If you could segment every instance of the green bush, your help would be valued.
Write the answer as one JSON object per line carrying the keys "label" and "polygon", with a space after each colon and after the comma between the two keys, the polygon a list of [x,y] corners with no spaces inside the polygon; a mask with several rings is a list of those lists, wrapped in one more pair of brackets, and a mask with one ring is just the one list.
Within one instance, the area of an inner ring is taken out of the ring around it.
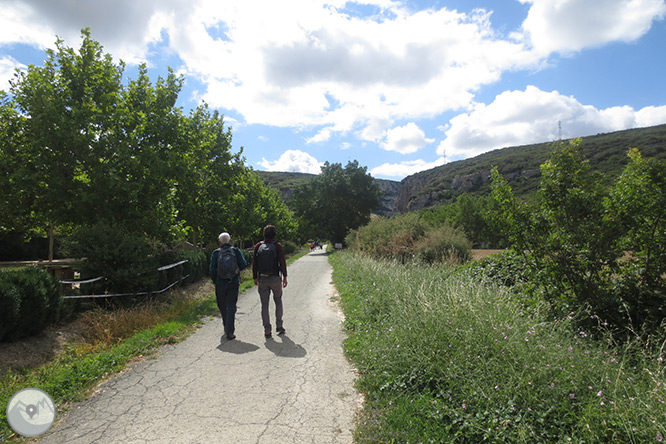
{"label": "green bush", "polygon": [[295,252],[298,248],[297,244],[291,241],[284,241],[282,243],[285,254],[291,254]]}
{"label": "green bush", "polygon": [[376,258],[396,259],[403,263],[414,261],[421,261],[427,263],[464,263],[470,259],[471,244],[462,231],[448,226],[435,226],[426,222],[416,212],[391,218],[375,217],[365,226],[350,232],[345,240],[347,244],[351,249]]}
{"label": "green bush", "polygon": [[77,229],[67,240],[66,247],[70,256],[87,258],[82,265],[82,275],[87,278],[102,276],[106,278],[103,283],[96,284],[92,290],[96,292],[131,293],[155,289],[158,284],[158,274],[159,260],[154,254],[154,250],[145,236],[133,233],[125,227],[108,223],[86,226]]}
{"label": "green bush", "polygon": [[417,241],[414,246],[414,250],[417,257],[428,263],[438,263],[457,264],[464,263],[470,260],[471,254],[471,243],[462,231],[449,227],[443,227],[438,229],[431,229],[426,232],[424,236]]}
{"label": "green bush", "polygon": [[183,260],[189,261],[183,265],[183,273],[185,276],[190,275],[185,280],[186,283],[192,283],[197,281],[208,274],[209,257],[207,257],[206,253],[202,251],[180,251],[178,254],[178,261]]}
{"label": "green bush", "polygon": [[55,278],[37,267],[31,266],[19,271],[0,273],[0,305],[2,309],[2,327],[0,339],[5,338],[12,340],[40,333],[45,327],[59,320],[62,300]]}
{"label": "green bush", "polygon": [[16,286],[12,284],[3,277],[10,272],[0,273],[0,341],[10,332],[14,329],[19,318],[20,302],[20,294]]}
{"label": "green bush", "polygon": [[550,160],[541,166],[541,182],[536,201],[528,204],[519,201],[504,178],[493,170],[493,196],[500,206],[494,221],[511,242],[511,249],[522,258],[521,264],[530,276],[532,295],[541,297],[548,303],[556,317],[588,307],[594,316],[588,323],[610,324],[615,331],[631,338],[637,331],[646,336],[663,333],[662,325],[666,320],[666,286],[663,276],[666,272],[666,220],[663,216],[666,203],[666,162],[651,159],[645,160],[637,150],[629,150],[630,161],[610,191],[602,187],[600,178],[583,157],[577,141],[567,145],[560,143],[554,146]]}

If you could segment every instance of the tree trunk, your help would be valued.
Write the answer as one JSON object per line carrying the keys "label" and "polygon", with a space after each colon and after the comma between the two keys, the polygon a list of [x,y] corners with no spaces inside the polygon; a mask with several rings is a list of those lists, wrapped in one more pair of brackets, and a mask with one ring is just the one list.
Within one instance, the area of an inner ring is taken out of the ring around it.
{"label": "tree trunk", "polygon": [[50,223],[48,231],[49,241],[49,249],[48,258],[49,262],[53,262],[54,248],[54,233],[55,229],[52,223],[51,225]]}

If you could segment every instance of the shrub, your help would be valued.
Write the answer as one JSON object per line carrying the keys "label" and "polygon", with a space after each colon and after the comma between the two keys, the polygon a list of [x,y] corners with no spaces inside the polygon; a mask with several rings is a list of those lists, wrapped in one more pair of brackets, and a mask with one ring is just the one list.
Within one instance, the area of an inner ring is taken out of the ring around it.
{"label": "shrub", "polygon": [[415,254],[427,263],[437,263],[458,264],[468,262],[471,256],[471,243],[465,236],[463,232],[450,227],[444,227],[437,229],[432,229],[426,232],[424,236],[417,241],[414,246]]}
{"label": "shrub", "polygon": [[666,316],[666,288],[663,277],[666,272],[666,220],[663,216],[663,209],[666,204],[666,163],[644,160],[637,150],[629,150],[630,163],[610,190],[602,189],[600,178],[582,156],[578,140],[566,145],[560,143],[554,146],[550,160],[543,164],[537,205],[528,205],[517,200],[507,182],[497,171],[493,171],[493,195],[500,207],[496,217],[497,224],[511,242],[511,247],[522,259],[532,278],[534,294],[540,294],[552,307],[556,316],[587,307],[605,323],[610,323],[615,330],[632,337],[636,331],[648,335],[659,333]]}
{"label": "shrub", "polygon": [[190,275],[185,281],[187,283],[192,283],[197,281],[208,274],[209,257],[202,251],[180,251],[178,254],[178,261],[183,260],[187,260],[188,262],[184,264],[183,271],[184,275]]}
{"label": "shrub", "polygon": [[20,302],[21,298],[17,287],[4,278],[2,278],[10,272],[0,273],[0,341],[10,332],[14,329],[19,318]]}
{"label": "shrub", "polygon": [[402,263],[410,262],[415,260],[427,263],[460,263],[468,261],[470,257],[471,244],[462,231],[448,226],[434,226],[427,223],[417,214],[412,213],[391,218],[375,217],[365,226],[351,232],[346,238],[346,242],[352,250],[377,258],[396,259]]}
{"label": "shrub", "polygon": [[3,272],[0,276],[0,288],[2,305],[8,309],[2,316],[7,318],[7,324],[3,321],[4,337],[13,340],[39,333],[48,325],[58,321],[62,304],[62,299],[55,278],[39,268],[32,266],[19,271],[11,272]]}
{"label": "shrub", "polygon": [[297,244],[291,241],[284,241],[282,243],[285,254],[291,254],[295,252],[298,248]]}
{"label": "shrub", "polygon": [[157,269],[159,265],[158,259],[153,255],[154,251],[146,237],[132,232],[126,228],[119,225],[105,223],[91,226],[85,226],[78,229],[69,237],[66,244],[69,254],[78,257],[83,257],[87,259],[82,265],[82,274],[86,277],[105,276],[106,282],[96,286],[95,290],[122,293],[131,293],[156,288],[158,281]]}

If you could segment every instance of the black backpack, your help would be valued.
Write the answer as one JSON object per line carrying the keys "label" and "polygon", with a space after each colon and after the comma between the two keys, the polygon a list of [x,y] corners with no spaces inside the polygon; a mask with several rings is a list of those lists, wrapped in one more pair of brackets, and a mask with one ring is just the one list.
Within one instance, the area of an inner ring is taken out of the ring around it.
{"label": "black backpack", "polygon": [[229,279],[239,274],[240,271],[236,254],[234,247],[227,245],[226,246],[220,247],[218,251],[217,272],[217,278]]}
{"label": "black backpack", "polygon": [[277,256],[277,248],[273,242],[269,242],[269,243],[262,241],[257,250],[257,269],[259,274],[266,275],[277,275],[279,272],[279,268]]}

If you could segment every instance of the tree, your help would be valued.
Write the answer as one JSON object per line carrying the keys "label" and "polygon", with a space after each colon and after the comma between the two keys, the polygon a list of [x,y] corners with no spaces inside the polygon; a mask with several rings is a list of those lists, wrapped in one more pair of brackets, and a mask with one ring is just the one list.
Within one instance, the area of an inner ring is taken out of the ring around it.
{"label": "tree", "polygon": [[566,312],[589,307],[595,315],[617,328],[630,328],[651,333],[666,319],[664,275],[666,271],[666,224],[663,210],[666,205],[666,163],[654,160],[645,161],[635,149],[628,152],[631,160],[621,176],[610,190],[603,186],[599,176],[591,170],[588,162],[581,154],[578,140],[567,145],[556,144],[549,160],[541,166],[542,177],[536,206],[517,201],[506,181],[494,169],[492,182],[493,194],[499,205],[496,221],[510,241],[512,250],[524,260],[532,280],[548,302]]}
{"label": "tree", "polygon": [[618,262],[619,274],[622,278],[616,291],[622,294],[620,303],[626,306],[632,320],[640,325],[644,324],[651,329],[658,327],[666,316],[666,227],[666,162],[662,160],[643,158],[637,149],[631,149],[628,154],[630,161],[612,189],[606,202],[608,224],[618,232],[620,250],[627,252],[629,256]]}
{"label": "tree", "polygon": [[[183,80],[171,72],[152,86],[145,66],[140,66],[138,78],[130,81],[126,88],[122,84],[124,63],[114,64],[110,54],[104,54],[99,43],[91,39],[89,29],[82,32],[82,43],[78,52],[57,41],[55,50],[48,50],[44,67],[30,66],[24,73],[19,71],[9,87],[14,101],[3,103],[3,114],[11,113],[3,133],[11,132],[12,138],[2,146],[2,157],[13,168],[9,175],[11,199],[20,199],[24,209],[17,221],[30,217],[30,224],[48,231],[50,239],[49,259],[53,257],[53,237],[57,228],[96,224],[101,221],[118,223],[134,232],[167,239],[177,226],[174,196],[179,173],[185,174],[183,163],[188,156],[180,151],[178,136],[183,117],[175,105]],[[3,199],[3,207],[9,199]]]}
{"label": "tree", "polygon": [[19,146],[15,146],[12,155],[16,165],[21,165],[13,172],[13,181],[33,214],[33,221],[47,229],[51,238],[49,258],[53,258],[53,237],[55,228],[90,213],[79,204],[81,197],[86,194],[91,166],[97,161],[104,131],[108,126],[120,87],[123,65],[116,66],[109,55],[102,56],[100,45],[92,40],[88,31],[84,29],[82,45],[78,54],[63,45],[61,39],[56,42],[57,51],[47,50],[47,59],[44,67],[30,66],[27,71],[17,73],[16,78],[10,82],[10,91],[14,98],[13,104],[24,117],[21,121],[22,140]]}
{"label": "tree", "polygon": [[357,228],[369,222],[371,212],[380,205],[380,191],[365,167],[360,167],[356,160],[347,164],[344,169],[340,163],[329,164],[327,161],[321,169],[321,174],[295,190],[294,199],[294,206],[297,214],[310,224],[316,235],[329,237],[332,242],[343,242],[344,238],[349,230]]}
{"label": "tree", "polygon": [[235,177],[242,169],[242,148],[238,154],[231,154],[231,133],[229,129],[225,130],[222,116],[217,111],[211,112],[206,104],[202,104],[190,113],[181,126],[180,150],[183,155],[182,169],[176,188],[176,197],[178,213],[191,237],[192,243],[196,245],[215,236],[228,221],[227,212],[222,210],[232,197],[232,187]]}

